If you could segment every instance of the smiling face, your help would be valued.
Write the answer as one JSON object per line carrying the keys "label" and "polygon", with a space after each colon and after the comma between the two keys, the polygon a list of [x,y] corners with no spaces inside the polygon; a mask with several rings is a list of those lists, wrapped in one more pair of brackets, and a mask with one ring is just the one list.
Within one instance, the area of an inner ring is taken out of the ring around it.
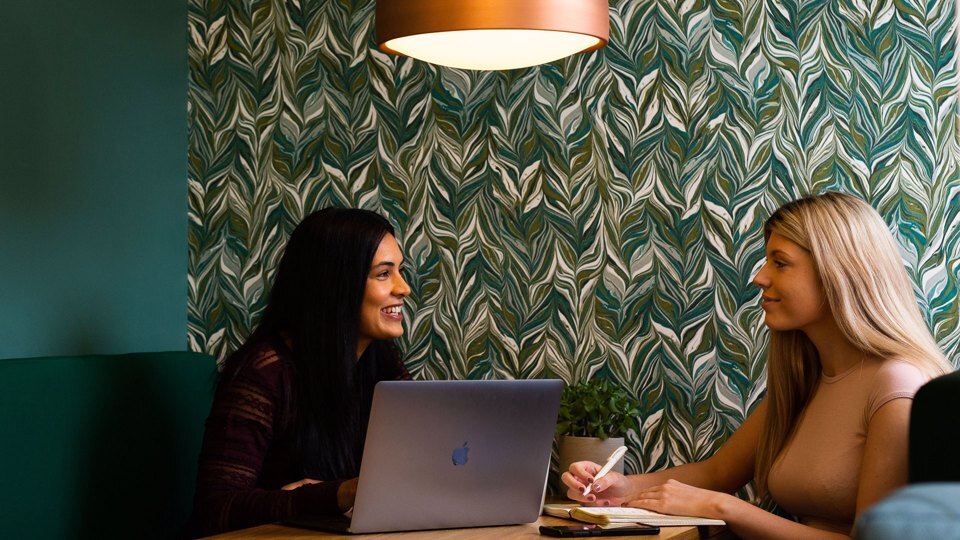
{"label": "smiling face", "polygon": [[358,359],[371,341],[397,338],[403,334],[402,317],[402,307],[404,299],[409,295],[410,289],[401,274],[403,258],[396,239],[388,233],[383,238],[375,255],[368,275],[361,308],[358,334],[357,353]]}
{"label": "smiling face", "polygon": [[807,332],[819,324],[828,321],[832,323],[833,318],[810,252],[799,245],[774,232],[767,241],[766,250],[766,261],[752,282],[762,289],[762,307],[765,312],[765,323],[770,329],[779,331],[802,330]]}

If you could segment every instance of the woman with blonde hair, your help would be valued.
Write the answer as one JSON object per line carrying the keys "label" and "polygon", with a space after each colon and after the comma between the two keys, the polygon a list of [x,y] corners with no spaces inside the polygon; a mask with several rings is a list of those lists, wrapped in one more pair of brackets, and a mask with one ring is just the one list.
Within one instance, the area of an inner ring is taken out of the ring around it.
{"label": "woman with blonde hair", "polygon": [[[831,192],[793,201],[780,207],[765,223],[766,261],[753,281],[761,289],[765,323],[770,330],[766,397],[715,455],[706,460],[653,473],[625,476],[614,472],[595,480],[599,465],[589,462],[575,462],[563,476],[570,498],[592,505],[626,505],[664,513],[724,519],[735,533],[744,538],[848,538],[859,512],[906,482],[908,423],[912,396],[925,381],[952,370],[929,331],[921,315],[896,244],[880,215],[870,205],[850,195]],[[774,515],[731,495],[753,479],[761,493],[769,493],[782,509],[798,517],[797,522]],[[589,495],[582,495],[588,485],[593,486]]]}

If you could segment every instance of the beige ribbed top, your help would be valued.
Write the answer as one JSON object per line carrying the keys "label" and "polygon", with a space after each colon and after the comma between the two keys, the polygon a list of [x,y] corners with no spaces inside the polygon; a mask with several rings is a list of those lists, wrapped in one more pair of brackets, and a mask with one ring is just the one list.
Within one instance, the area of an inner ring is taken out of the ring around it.
{"label": "beige ribbed top", "polygon": [[771,496],[783,509],[799,518],[801,522],[814,527],[849,534],[853,525],[861,464],[869,422],[873,415],[883,404],[898,398],[910,399],[929,378],[912,364],[897,360],[877,361],[868,360],[832,377],[823,375],[809,404],[802,414],[795,434],[774,463],[770,472],[768,485]]}

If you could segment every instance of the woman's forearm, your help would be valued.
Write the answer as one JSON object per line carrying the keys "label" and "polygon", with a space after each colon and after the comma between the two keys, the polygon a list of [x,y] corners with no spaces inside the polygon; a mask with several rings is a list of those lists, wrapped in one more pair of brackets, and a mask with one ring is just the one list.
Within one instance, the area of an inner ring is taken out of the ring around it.
{"label": "woman's forearm", "polygon": [[662,484],[671,479],[693,486],[714,491],[729,491],[723,486],[717,485],[716,477],[709,461],[698,462],[676,466],[664,470],[651,473],[631,475],[627,477],[631,483],[631,493],[635,495],[651,487]]}
{"label": "woman's forearm", "polygon": [[738,498],[732,495],[718,494],[717,513],[716,517],[725,521],[729,529],[739,537],[747,540],[752,539],[791,539],[800,538],[816,540],[833,540],[850,539],[848,535],[818,529],[787,519],[775,515]]}

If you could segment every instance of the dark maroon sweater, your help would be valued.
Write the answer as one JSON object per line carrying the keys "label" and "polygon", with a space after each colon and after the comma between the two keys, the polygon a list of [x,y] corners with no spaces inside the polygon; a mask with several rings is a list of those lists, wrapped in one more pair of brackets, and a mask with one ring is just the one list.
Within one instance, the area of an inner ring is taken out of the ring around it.
{"label": "dark maroon sweater", "polygon": [[[335,514],[340,512],[337,502],[337,490],[344,479],[326,479],[322,483],[305,485],[297,489],[285,491],[280,487],[304,479],[303,464],[283,437],[274,436],[285,423],[281,415],[290,396],[285,395],[283,381],[292,375],[292,362],[268,344],[252,349],[250,359],[234,378],[220,380],[206,425],[200,458],[193,516],[189,528],[191,535],[209,535],[305,515]],[[407,372],[402,368],[401,378],[408,378]]]}

